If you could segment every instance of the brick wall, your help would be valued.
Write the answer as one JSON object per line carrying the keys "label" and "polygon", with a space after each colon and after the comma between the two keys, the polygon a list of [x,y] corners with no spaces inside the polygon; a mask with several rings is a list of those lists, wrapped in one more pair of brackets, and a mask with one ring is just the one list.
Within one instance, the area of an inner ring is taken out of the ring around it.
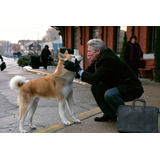
{"label": "brick wall", "polygon": [[[83,55],[83,65],[85,69],[90,63],[88,59],[87,58],[87,43],[90,38],[90,33],[91,27],[87,26],[79,26],[78,29],[78,44],[79,54]],[[105,27],[99,26],[99,31],[98,38],[103,39],[103,40],[107,47],[108,47],[114,50],[115,48],[116,41],[115,36],[116,38],[115,26],[103,26]],[[137,37],[138,43],[139,43],[141,48],[144,53],[147,53],[147,46],[148,30],[148,26],[135,26],[134,29],[134,33]],[[73,38],[72,34],[73,34],[71,26],[66,26],[65,29],[65,48],[73,49]],[[127,40],[129,41],[130,38],[132,34],[132,26],[127,26]]]}
{"label": "brick wall", "polygon": [[[137,41],[139,44],[143,52],[143,53],[147,53],[147,42],[148,30],[148,26],[135,26],[135,31],[134,35],[136,35],[137,39]],[[128,42],[129,40],[132,35],[132,30],[131,32],[132,26],[127,26],[127,38]]]}

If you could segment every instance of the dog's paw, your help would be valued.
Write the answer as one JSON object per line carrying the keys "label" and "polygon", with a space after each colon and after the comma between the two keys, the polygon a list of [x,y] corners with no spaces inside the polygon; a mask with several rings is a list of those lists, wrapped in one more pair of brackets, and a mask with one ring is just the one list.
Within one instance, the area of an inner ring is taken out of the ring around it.
{"label": "dog's paw", "polygon": [[70,121],[67,121],[63,122],[63,123],[68,126],[72,124],[71,123]]}
{"label": "dog's paw", "polygon": [[36,129],[36,127],[37,126],[33,125],[31,126],[30,127],[31,131],[32,130]]}
{"label": "dog's paw", "polygon": [[78,124],[82,122],[78,119],[74,119],[74,123],[78,123]]}

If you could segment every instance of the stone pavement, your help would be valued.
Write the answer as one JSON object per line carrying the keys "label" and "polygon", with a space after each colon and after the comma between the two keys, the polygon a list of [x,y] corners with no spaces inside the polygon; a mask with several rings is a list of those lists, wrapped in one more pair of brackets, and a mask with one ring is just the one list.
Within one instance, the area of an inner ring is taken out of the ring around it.
{"label": "stone pavement", "polygon": [[[73,124],[70,126],[66,126],[61,122],[60,122],[49,127],[35,132],[36,133],[118,133],[117,126],[117,122],[95,122],[94,119],[97,116],[102,116],[102,113],[98,107],[96,108],[80,114],[77,117],[81,120],[81,124]],[[155,106],[159,108],[160,111],[160,83],[157,83],[150,80],[141,78],[140,81],[141,81],[144,88],[144,93],[141,98],[144,99],[145,99],[147,107],[148,106]],[[41,74],[46,75],[52,73],[55,68],[50,68],[47,70],[41,69],[43,68],[37,69],[30,69],[26,68],[27,71],[32,72],[37,74]],[[75,78],[74,82],[82,84],[84,88],[84,86],[90,84],[84,83],[82,82],[76,79]],[[137,105],[142,105],[141,102],[136,102]],[[132,103],[133,102],[128,102],[127,105],[131,105]],[[159,127],[159,133],[160,131],[160,125]],[[159,121],[160,123],[160,118]]]}

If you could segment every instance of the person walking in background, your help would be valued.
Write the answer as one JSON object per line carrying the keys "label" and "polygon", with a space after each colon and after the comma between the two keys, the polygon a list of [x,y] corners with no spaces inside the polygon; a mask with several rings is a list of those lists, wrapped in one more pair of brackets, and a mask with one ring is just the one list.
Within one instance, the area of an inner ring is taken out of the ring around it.
{"label": "person walking in background", "polygon": [[17,53],[18,58],[19,58],[23,55],[22,54],[19,50]]}
{"label": "person walking in background", "polygon": [[[0,56],[1,62],[4,62],[3,61],[3,59],[1,55]],[[0,70],[1,68],[1,64],[0,62]]]}
{"label": "person walking in background", "polygon": [[0,63],[0,70],[3,71],[6,67],[6,63],[4,61],[2,56],[0,54],[0,58],[2,63]]}
{"label": "person walking in background", "polygon": [[0,54],[0,58],[2,62],[3,60],[3,58]]}
{"label": "person walking in background", "polygon": [[49,46],[47,45],[45,45],[44,49],[42,51],[41,55],[41,59],[43,63],[44,69],[48,70],[47,69],[48,62],[48,58],[51,54],[51,52],[49,50]]}
{"label": "person walking in background", "polygon": [[17,55],[16,51],[15,53],[14,51],[13,56],[15,61],[16,61]]}
{"label": "person walking in background", "polygon": [[126,61],[126,62],[136,74],[138,77],[138,70],[140,63],[140,59],[143,58],[143,53],[139,45],[136,41],[137,41],[137,37],[133,35],[133,37],[132,35],[129,42],[128,40],[128,42],[125,49],[124,56],[124,61]]}

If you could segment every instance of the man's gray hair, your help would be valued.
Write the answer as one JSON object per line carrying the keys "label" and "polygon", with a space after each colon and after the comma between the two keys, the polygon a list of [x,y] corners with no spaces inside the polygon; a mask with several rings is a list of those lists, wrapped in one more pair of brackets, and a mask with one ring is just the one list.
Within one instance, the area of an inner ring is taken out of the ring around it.
{"label": "man's gray hair", "polygon": [[105,44],[104,43],[101,39],[91,39],[87,42],[87,46],[88,45],[92,47],[94,52],[96,52],[100,49],[101,52],[105,50],[106,48]]}

